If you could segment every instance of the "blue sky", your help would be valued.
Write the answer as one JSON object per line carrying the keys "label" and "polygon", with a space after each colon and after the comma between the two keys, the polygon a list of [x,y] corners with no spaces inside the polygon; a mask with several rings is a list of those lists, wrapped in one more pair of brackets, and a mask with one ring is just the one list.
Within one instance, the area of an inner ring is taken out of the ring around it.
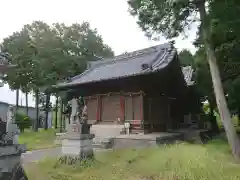
{"label": "blue sky", "polygon": [[[158,41],[152,41],[145,37],[143,33],[136,23],[136,19],[128,14],[128,9],[127,0],[40,0],[6,0],[1,3],[1,7],[0,15],[1,19],[0,38],[0,42],[4,38],[16,31],[20,30],[24,24],[30,23],[35,20],[41,20],[50,24],[56,22],[63,22],[67,24],[76,23],[80,23],[84,21],[88,21],[91,24],[92,28],[97,28],[99,33],[103,38],[105,43],[109,45],[114,51],[116,55],[128,51],[128,52],[139,49],[166,42],[166,41],[163,37]],[[184,49],[188,49],[192,52],[196,52],[192,44],[196,36],[196,26],[193,26],[189,31],[187,40],[180,37],[176,38],[176,46],[179,50]],[[7,103],[15,104],[16,93],[10,90],[6,84],[4,87],[0,88],[0,101],[9,102]],[[32,95],[29,95],[29,105],[34,106],[34,101]],[[22,97],[22,104],[25,105],[25,97],[20,93],[20,97]]]}

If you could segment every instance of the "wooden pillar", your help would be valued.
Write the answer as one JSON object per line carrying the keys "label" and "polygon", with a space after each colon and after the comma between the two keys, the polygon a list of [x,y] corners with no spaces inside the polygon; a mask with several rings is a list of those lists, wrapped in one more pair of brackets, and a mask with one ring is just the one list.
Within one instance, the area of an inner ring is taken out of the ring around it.
{"label": "wooden pillar", "polygon": [[144,94],[141,90],[140,93],[140,119],[142,122],[142,126],[144,133],[148,132],[145,130],[147,130],[145,125],[144,118]]}
{"label": "wooden pillar", "polygon": [[167,113],[168,117],[167,128],[168,129],[172,130],[173,126],[171,115],[170,108],[170,101],[168,97],[167,100],[167,111],[168,115]]}
{"label": "wooden pillar", "polygon": [[121,94],[120,99],[121,113],[121,121],[124,122],[125,120],[125,102],[124,95]]}
{"label": "wooden pillar", "polygon": [[135,120],[134,113],[134,100],[132,94],[130,94],[131,99],[132,103],[132,120]]}
{"label": "wooden pillar", "polygon": [[101,95],[97,96],[97,106],[96,119],[98,122],[101,120],[101,111],[102,109],[101,104],[102,106],[101,100],[101,96],[99,96]]}
{"label": "wooden pillar", "polygon": [[148,112],[148,121],[150,125],[151,131],[155,130],[154,129],[153,119],[151,118],[153,118],[152,115],[152,99],[150,98],[148,98],[148,109],[149,107]]}
{"label": "wooden pillar", "polygon": [[143,106],[144,108],[143,103],[144,103],[143,100],[143,93],[141,90],[140,95],[140,120],[143,121],[144,121],[144,109]]}

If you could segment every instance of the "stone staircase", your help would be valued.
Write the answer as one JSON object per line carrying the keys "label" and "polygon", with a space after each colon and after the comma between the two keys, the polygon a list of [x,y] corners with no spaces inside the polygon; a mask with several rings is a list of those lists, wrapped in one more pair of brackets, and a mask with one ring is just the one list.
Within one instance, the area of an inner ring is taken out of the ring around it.
{"label": "stone staircase", "polygon": [[112,148],[113,144],[113,137],[119,136],[120,135],[122,130],[124,126],[123,125],[107,124],[94,124],[96,125],[92,125],[91,130],[90,128],[91,133],[95,134],[94,143],[94,148],[99,149],[97,148],[102,149],[102,148],[107,149]]}

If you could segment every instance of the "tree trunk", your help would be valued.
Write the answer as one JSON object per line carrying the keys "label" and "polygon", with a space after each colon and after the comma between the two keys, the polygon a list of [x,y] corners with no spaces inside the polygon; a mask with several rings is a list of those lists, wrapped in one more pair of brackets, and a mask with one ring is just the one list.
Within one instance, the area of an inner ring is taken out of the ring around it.
{"label": "tree trunk", "polygon": [[35,93],[36,95],[36,99],[35,103],[37,104],[35,104],[36,110],[36,121],[34,127],[34,131],[37,132],[39,127],[39,90],[37,89]]}
{"label": "tree trunk", "polygon": [[[63,129],[66,130],[66,121],[65,114],[61,113],[63,117]],[[63,108],[62,108],[64,112],[65,108],[65,104],[63,102]]]}
{"label": "tree trunk", "polygon": [[58,121],[57,122],[58,118],[58,98],[56,95],[56,103],[55,107],[56,105],[55,112],[55,129],[57,129]]}
{"label": "tree trunk", "polygon": [[60,102],[60,132],[63,132],[63,119],[62,115],[63,107],[63,101],[61,97]]}
{"label": "tree trunk", "polygon": [[45,114],[45,130],[49,129],[48,128],[48,122],[49,108],[50,99],[50,95],[48,92],[46,95],[46,101]]}
{"label": "tree trunk", "polygon": [[19,112],[18,111],[19,105],[19,89],[17,89],[16,92],[16,108],[15,113]]}
{"label": "tree trunk", "polygon": [[25,93],[26,107],[26,113],[28,117],[28,92]]}
{"label": "tree trunk", "polygon": [[240,126],[240,110],[237,111],[238,121],[238,126]]}
{"label": "tree trunk", "polygon": [[204,1],[198,1],[200,2],[196,4],[199,10],[201,22],[201,32],[203,36],[204,44],[210,69],[216,100],[217,106],[219,110],[221,120],[222,120],[226,133],[229,142],[231,146],[233,155],[235,159],[240,159],[240,142],[232,121],[231,117],[224,94],[222,83],[220,76],[219,68],[218,67],[214,49],[212,45],[210,29],[209,23],[207,17],[205,5]]}
{"label": "tree trunk", "polygon": [[217,122],[216,116],[214,114],[214,105],[212,100],[208,100],[209,102],[210,114],[209,112],[211,126],[213,134],[217,135],[218,134],[220,133],[220,130],[218,125]]}

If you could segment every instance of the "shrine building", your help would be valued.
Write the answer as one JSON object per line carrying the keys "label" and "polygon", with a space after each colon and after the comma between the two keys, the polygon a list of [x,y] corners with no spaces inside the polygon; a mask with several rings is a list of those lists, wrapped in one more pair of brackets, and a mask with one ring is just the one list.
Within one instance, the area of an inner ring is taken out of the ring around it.
{"label": "shrine building", "polygon": [[180,67],[177,50],[172,42],[124,54],[111,58],[94,61],[90,61],[89,65],[87,70],[81,74],[72,78],[68,83],[61,83],[55,86],[60,90],[70,90],[76,95],[84,97],[88,113],[88,123],[93,124],[122,124],[127,121],[131,124],[139,124],[139,126],[134,126],[133,130],[146,133],[153,132],[161,132],[180,128],[180,124],[184,122],[184,116],[192,112],[192,107],[198,106],[199,102],[194,92],[194,84],[192,81],[192,75],[193,71],[191,67]]}

